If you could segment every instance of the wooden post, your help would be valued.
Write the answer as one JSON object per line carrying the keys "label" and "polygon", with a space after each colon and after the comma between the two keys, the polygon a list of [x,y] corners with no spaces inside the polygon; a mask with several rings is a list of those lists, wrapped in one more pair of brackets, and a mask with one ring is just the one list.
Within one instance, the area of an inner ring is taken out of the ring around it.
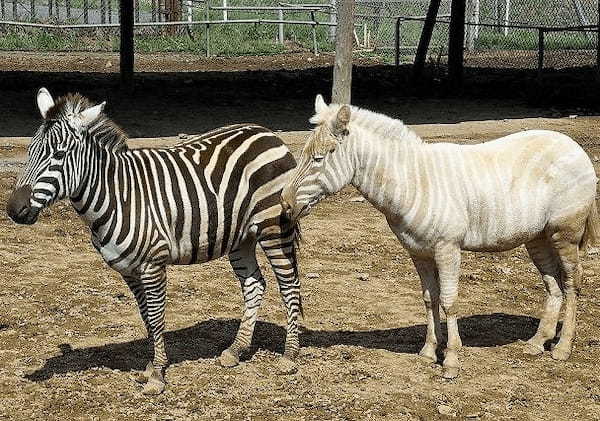
{"label": "wooden post", "polygon": [[133,39],[134,19],[133,0],[120,0],[120,68],[121,88],[128,92],[133,92],[134,55],[134,37]]}
{"label": "wooden post", "polygon": [[[36,7],[35,0],[30,0],[30,15],[32,20],[35,20],[36,14]],[[67,13],[68,11],[68,4],[69,0],[67,0]],[[70,15],[66,16],[69,17],[70,17]]]}
{"label": "wooden post", "polygon": [[416,53],[413,68],[413,78],[416,80],[420,78],[423,72],[429,45],[430,43],[441,1],[442,0],[431,0],[429,6]]}
{"label": "wooden post", "polygon": [[353,41],[354,19],[355,0],[344,0],[337,3],[338,11],[338,24],[336,32],[336,42],[332,94],[332,102],[342,104],[350,104],[351,100],[352,64]]}
{"label": "wooden post", "polygon": [[457,89],[461,87],[463,78],[464,64],[464,35],[466,0],[452,0],[449,34],[448,61],[448,76],[449,82],[452,88]]}
{"label": "wooden post", "polygon": [[[329,10],[330,11],[330,15],[329,15],[331,24],[332,23],[336,23],[337,21],[337,17],[336,0],[330,0],[330,4],[331,6]],[[330,39],[333,43],[335,41],[336,27],[335,25],[331,25],[330,28]]]}
{"label": "wooden post", "polygon": [[89,15],[88,13],[89,9],[89,5],[88,0],[83,0],[83,13],[84,23],[87,24],[89,23]]}
{"label": "wooden post", "polygon": [[106,22],[106,0],[100,0],[100,10],[101,24],[105,24]]}
{"label": "wooden post", "polygon": [[[228,10],[224,9],[223,12],[223,20],[226,21],[228,20]],[[222,0],[222,6],[227,8],[228,4],[227,0]]]}

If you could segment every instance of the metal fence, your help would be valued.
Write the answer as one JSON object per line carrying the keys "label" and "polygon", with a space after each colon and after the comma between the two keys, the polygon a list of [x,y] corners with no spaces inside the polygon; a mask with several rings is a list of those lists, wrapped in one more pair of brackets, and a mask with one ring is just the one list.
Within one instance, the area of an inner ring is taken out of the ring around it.
{"label": "metal fence", "polygon": [[[133,0],[135,5],[136,47],[139,51],[185,51],[213,55],[268,54],[294,50],[318,52],[333,51],[336,15],[335,0]],[[597,54],[598,0],[467,0],[467,23],[465,29],[465,62],[466,66],[512,68],[561,67],[595,65]],[[113,51],[118,48],[118,0],[0,0],[0,50],[62,50]],[[375,53],[390,63],[394,60],[393,50],[398,43],[398,62],[412,62],[430,0],[357,0],[355,35],[355,49]],[[429,51],[429,61],[444,64],[447,52],[450,0],[442,0]],[[396,41],[396,25],[399,21],[399,37]]]}

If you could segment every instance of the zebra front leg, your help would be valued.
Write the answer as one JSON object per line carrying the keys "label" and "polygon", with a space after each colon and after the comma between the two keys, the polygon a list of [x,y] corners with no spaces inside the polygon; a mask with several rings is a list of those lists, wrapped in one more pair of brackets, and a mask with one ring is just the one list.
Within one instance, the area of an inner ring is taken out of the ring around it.
{"label": "zebra front leg", "polygon": [[433,362],[437,362],[437,350],[439,342],[442,338],[441,333],[441,327],[439,309],[440,304],[439,295],[439,283],[437,275],[435,262],[431,259],[422,259],[415,256],[411,256],[420,278],[422,287],[423,299],[427,314],[427,332],[424,346],[420,350],[419,355]]}
{"label": "zebra front leg", "polygon": [[302,311],[299,280],[294,239],[294,233],[291,232],[286,235],[271,237],[261,240],[260,244],[264,251],[271,265],[277,280],[281,296],[287,312],[287,330],[284,354],[279,363],[279,372],[282,374],[291,374],[297,372],[297,366],[295,361],[299,353],[298,316]]}
{"label": "zebra front leg", "polygon": [[145,269],[140,278],[142,284],[144,288],[147,306],[148,321],[153,340],[153,350],[154,354],[153,361],[148,364],[145,374],[149,373],[147,382],[143,388],[143,393],[149,395],[156,395],[162,393],[165,387],[164,372],[168,362],[166,354],[163,335],[164,329],[165,302],[166,290],[166,272],[164,266],[159,266],[149,265]]}
{"label": "zebra front leg", "polygon": [[231,367],[236,366],[239,362],[240,354],[248,349],[251,343],[255,326],[258,311],[261,304],[265,289],[266,283],[261,273],[256,260],[256,243],[254,242],[232,252],[229,256],[230,262],[235,273],[240,281],[245,305],[245,308],[236,337],[231,346],[222,352],[218,362],[224,367]]}
{"label": "zebra front leg", "polygon": [[[148,318],[148,313],[145,290],[139,278],[134,276],[129,276],[123,275],[123,278],[130,289],[136,300],[140,314],[146,328],[147,335],[150,340],[152,338],[151,329]],[[135,381],[141,383],[147,383],[153,372],[153,366],[151,362],[149,362],[144,371],[136,372],[134,378]]]}
{"label": "zebra front leg", "polygon": [[456,301],[458,294],[458,282],[460,267],[460,249],[457,245],[448,243],[443,243],[435,246],[434,258],[437,266],[440,288],[440,303],[446,315],[448,335],[447,343],[443,365],[443,377],[449,379],[457,377],[459,373],[460,367],[458,356],[458,352],[462,346],[457,323],[457,308]]}

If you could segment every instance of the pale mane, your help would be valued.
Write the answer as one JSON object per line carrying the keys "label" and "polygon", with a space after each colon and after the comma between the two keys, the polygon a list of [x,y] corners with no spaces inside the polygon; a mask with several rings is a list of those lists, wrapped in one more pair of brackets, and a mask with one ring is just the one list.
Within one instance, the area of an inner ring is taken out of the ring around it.
{"label": "pale mane", "polygon": [[[423,140],[413,131],[401,121],[379,113],[374,112],[351,105],[351,115],[349,125],[350,132],[353,125],[359,126],[378,138],[398,142],[398,141],[407,142],[414,144],[422,144]],[[315,115],[309,121],[314,124],[321,124],[325,122],[333,122],[340,107],[338,104],[331,104],[326,109]]]}

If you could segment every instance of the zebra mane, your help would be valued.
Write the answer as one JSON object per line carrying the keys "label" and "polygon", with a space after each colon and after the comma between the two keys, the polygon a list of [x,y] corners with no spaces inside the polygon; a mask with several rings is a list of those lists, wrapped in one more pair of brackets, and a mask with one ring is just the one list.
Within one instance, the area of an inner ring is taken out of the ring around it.
{"label": "zebra mane", "polygon": [[[90,138],[104,148],[114,152],[128,150],[127,139],[126,133],[103,113],[97,119],[90,127],[89,130]],[[46,115],[46,120],[52,120],[67,119],[95,105],[87,98],[77,93],[70,93],[66,95],[59,97],[48,111]]]}
{"label": "zebra mane", "polygon": [[[392,118],[388,116],[355,106],[350,106],[351,110],[350,121],[348,125],[350,132],[352,125],[358,126],[366,130],[373,136],[395,142],[401,141],[417,145],[422,144],[423,140],[412,130],[400,120]],[[341,105],[337,104],[331,104],[324,110],[312,117],[309,121],[314,124],[321,124],[327,121],[333,123]]]}

